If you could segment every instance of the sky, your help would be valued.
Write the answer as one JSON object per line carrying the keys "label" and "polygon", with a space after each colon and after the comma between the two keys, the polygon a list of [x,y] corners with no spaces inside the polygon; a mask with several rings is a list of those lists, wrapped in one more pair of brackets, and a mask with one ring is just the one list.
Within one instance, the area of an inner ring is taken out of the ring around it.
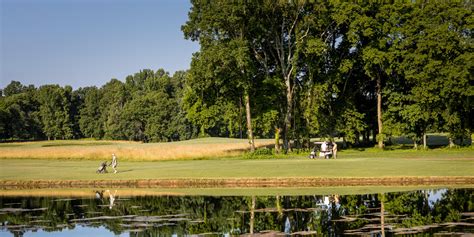
{"label": "sky", "polygon": [[187,21],[187,14],[191,6],[189,0],[0,0],[0,56],[0,88],[3,88],[13,80],[18,81],[25,85],[33,84],[37,87],[47,84],[69,85],[76,89],[87,86],[102,86],[113,78],[124,81],[126,76],[147,69],[155,70],[162,68],[172,74],[176,71],[189,69],[192,55],[199,50],[199,44],[185,39],[180,27]]}

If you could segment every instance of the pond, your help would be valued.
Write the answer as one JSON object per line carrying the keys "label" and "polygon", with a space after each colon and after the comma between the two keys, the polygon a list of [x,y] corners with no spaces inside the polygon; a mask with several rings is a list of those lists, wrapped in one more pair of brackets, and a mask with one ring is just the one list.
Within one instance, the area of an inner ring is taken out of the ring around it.
{"label": "pond", "polygon": [[395,192],[355,195],[306,195],[238,196],[201,196],[143,195],[139,196],[121,195],[121,190],[89,190],[90,194],[74,197],[30,196],[0,196],[0,236],[159,236],[208,235],[230,236],[246,234],[293,235],[319,235],[324,236],[357,235],[388,236],[400,234],[421,235],[461,235],[474,233],[474,189],[470,188],[457,189],[416,190],[403,192]]}

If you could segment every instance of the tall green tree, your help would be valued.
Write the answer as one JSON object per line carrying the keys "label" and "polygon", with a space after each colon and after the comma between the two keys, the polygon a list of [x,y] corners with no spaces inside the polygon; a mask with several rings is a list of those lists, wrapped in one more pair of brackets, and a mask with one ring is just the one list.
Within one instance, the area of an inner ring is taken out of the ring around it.
{"label": "tall green tree", "polygon": [[10,96],[17,94],[24,93],[22,92],[30,91],[35,89],[33,85],[29,85],[28,87],[22,84],[18,81],[12,81],[2,90],[3,96],[7,97]]}
{"label": "tall green tree", "polygon": [[[252,121],[251,99],[253,92],[253,84],[257,77],[251,52],[252,47],[250,45],[253,39],[251,34],[253,26],[251,20],[255,16],[247,15],[258,5],[252,2],[212,1],[201,1],[197,0],[192,2],[193,6],[189,13],[189,20],[182,28],[185,38],[197,41],[201,44],[201,54],[195,54],[195,60],[212,61],[218,63],[213,65],[204,65],[198,61],[191,66],[191,78],[194,75],[195,80],[204,80],[212,83],[228,91],[236,90],[240,92],[240,99],[242,97],[245,105],[247,132],[251,151],[255,150]],[[196,78],[197,73],[192,73],[192,71],[205,70],[203,77]],[[218,96],[218,98],[227,104],[228,99]],[[231,102],[237,100],[230,98]],[[222,83],[226,81],[231,83]],[[203,104],[205,108],[208,105]],[[211,103],[215,104],[216,100]]]}
{"label": "tall green tree", "polygon": [[127,100],[129,99],[130,95],[127,90],[124,83],[116,79],[112,79],[112,80],[105,84],[100,90],[102,96],[100,102],[101,114],[101,118],[100,120],[103,125],[104,129],[104,139],[125,139],[124,130],[124,123],[121,117],[122,111],[124,107]]}
{"label": "tall green tree", "polygon": [[348,38],[352,42],[354,49],[359,54],[359,58],[362,62],[364,73],[369,77],[371,81],[375,82],[375,91],[370,92],[376,94],[376,102],[378,139],[378,144],[379,148],[383,148],[384,144],[382,113],[383,105],[382,96],[383,86],[390,75],[390,57],[389,52],[392,45],[390,32],[392,28],[389,18],[391,13],[391,8],[387,5],[376,3],[369,3],[365,4],[354,4],[349,7],[351,10],[351,24],[349,25]]}
{"label": "tall green tree", "polygon": [[69,139],[73,137],[73,122],[71,119],[70,109],[71,105],[71,97],[72,87],[61,88],[59,85],[43,85],[38,90],[37,97],[40,104],[39,111],[43,128],[43,130],[49,141],[51,138],[58,139]]}
{"label": "tall green tree", "polygon": [[182,95],[183,85],[186,76],[184,72],[178,72],[172,77],[162,69],[155,71],[146,69],[132,75],[128,76],[125,86],[131,94],[129,99],[126,101],[120,118],[123,124],[122,129],[124,136],[130,140],[134,140],[147,142],[170,141],[174,141],[191,137],[192,133],[187,126],[188,122],[184,118],[186,117],[182,109],[180,100]]}
{"label": "tall green tree", "polygon": [[285,150],[291,150],[290,135],[292,132],[292,125],[294,113],[295,92],[301,75],[303,67],[299,64],[299,57],[311,27],[310,26],[311,21],[305,20],[314,13],[311,8],[312,5],[302,1],[262,1],[259,7],[258,15],[253,18],[261,20],[255,23],[259,28],[259,36],[255,37],[256,47],[254,47],[255,57],[261,61],[267,71],[276,71],[283,85],[284,95],[284,108],[282,109],[283,123],[282,129],[283,135],[283,145]]}
{"label": "tall green tree", "polygon": [[6,97],[0,97],[0,139],[18,139],[22,140],[35,139],[40,139],[44,136],[42,132],[40,119],[39,117],[38,110],[39,104],[35,97],[36,90],[25,90],[25,91],[12,94]]}
{"label": "tall green tree", "polygon": [[[219,136],[233,134],[235,128],[232,124],[242,120],[237,108],[241,108],[243,94],[241,90],[235,90],[238,74],[231,70],[232,66],[235,62],[230,50],[225,46],[217,46],[208,49],[204,52],[195,55],[193,59],[186,83],[186,90],[184,96],[184,102],[188,117],[192,122],[200,127],[200,135],[210,134]],[[227,66],[220,66],[223,64]]]}
{"label": "tall green tree", "polygon": [[78,121],[81,133],[86,137],[100,139],[104,136],[104,124],[101,120],[102,115],[103,111],[100,106],[100,102],[102,97],[101,91],[96,87],[87,87],[83,89],[84,93],[83,94],[84,97],[82,106],[80,109],[80,117],[79,121]]}
{"label": "tall green tree", "polygon": [[446,2],[444,3],[423,3],[416,4],[409,23],[403,29],[404,38],[401,49],[404,55],[402,67],[405,77],[412,89],[406,95],[413,108],[417,108],[424,122],[420,128],[424,147],[426,147],[426,134],[429,128],[435,131],[446,131],[450,133],[451,144],[453,139],[466,137],[469,127],[469,114],[472,109],[469,105],[469,100],[474,94],[472,82],[473,54],[472,28],[473,24],[472,6],[464,2]]}
{"label": "tall green tree", "polygon": [[[177,114],[172,118],[171,125],[174,129],[173,136],[173,140],[185,140],[193,138],[197,135],[197,129],[193,125],[187,118],[187,113],[185,109],[185,104],[184,100],[186,83],[188,76],[188,71],[176,71],[171,79],[170,83],[173,89],[172,94],[173,99],[176,101],[176,106]],[[232,121],[238,121],[238,117],[237,119]],[[229,134],[232,138],[232,134]]]}

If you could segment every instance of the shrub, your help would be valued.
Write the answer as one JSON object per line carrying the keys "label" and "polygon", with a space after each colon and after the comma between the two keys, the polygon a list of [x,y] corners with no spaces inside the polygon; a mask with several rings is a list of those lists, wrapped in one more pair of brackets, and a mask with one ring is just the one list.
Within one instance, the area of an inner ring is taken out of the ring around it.
{"label": "shrub", "polygon": [[264,158],[268,158],[269,156],[273,156],[273,150],[268,148],[264,148],[266,147],[257,149],[253,152],[249,152],[244,155],[244,157],[249,159]]}

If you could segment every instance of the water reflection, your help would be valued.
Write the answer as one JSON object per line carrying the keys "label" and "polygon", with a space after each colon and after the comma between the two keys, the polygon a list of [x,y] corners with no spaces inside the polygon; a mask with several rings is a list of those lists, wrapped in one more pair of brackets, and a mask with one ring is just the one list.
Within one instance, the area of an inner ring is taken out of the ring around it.
{"label": "water reflection", "polygon": [[109,193],[109,209],[112,209],[114,205],[115,199],[116,193],[117,195],[117,191],[116,189],[113,195],[110,191],[111,190],[107,190],[105,191]]}
{"label": "water reflection", "polygon": [[344,235],[366,235],[381,236],[399,234],[430,234],[439,233],[451,235],[466,233],[474,233],[474,216],[473,189],[447,189],[443,190],[425,190],[379,194],[350,195],[274,196],[236,196],[232,197],[194,196],[141,196],[122,198],[118,190],[92,191],[90,198],[14,197],[0,197],[0,236],[23,236],[26,232],[30,235],[55,232],[68,235],[71,231],[81,235],[94,230],[108,231],[116,235],[140,236],[208,234],[215,235],[265,234],[274,235],[295,235],[312,234],[333,236]]}

